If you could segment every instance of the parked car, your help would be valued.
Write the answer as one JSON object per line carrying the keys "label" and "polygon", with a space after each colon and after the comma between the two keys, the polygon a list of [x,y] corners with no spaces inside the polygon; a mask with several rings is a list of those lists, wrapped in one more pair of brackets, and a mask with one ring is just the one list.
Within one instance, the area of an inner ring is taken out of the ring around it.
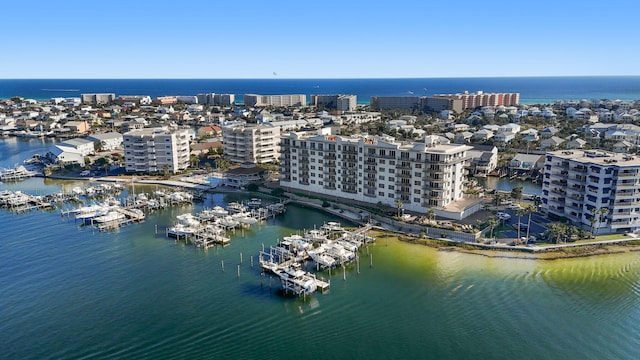
{"label": "parked car", "polygon": [[520,204],[514,203],[507,206],[507,208],[511,210],[518,210],[522,208]]}
{"label": "parked car", "polygon": [[497,213],[497,217],[499,220],[503,220],[505,221],[510,219],[511,217],[511,215],[507,213],[503,212],[499,212]]}

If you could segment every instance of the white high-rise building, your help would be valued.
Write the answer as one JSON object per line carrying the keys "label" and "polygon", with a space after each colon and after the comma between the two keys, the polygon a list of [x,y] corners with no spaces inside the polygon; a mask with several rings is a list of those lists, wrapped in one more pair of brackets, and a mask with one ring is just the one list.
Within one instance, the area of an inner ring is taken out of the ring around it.
{"label": "white high-rise building", "polygon": [[303,106],[307,106],[306,95],[302,94],[276,95],[266,95],[248,94],[244,94],[244,102],[245,106],[256,107],[262,107],[269,106],[282,107]]}
{"label": "white high-rise building", "polygon": [[277,162],[280,156],[280,127],[267,125],[247,126],[243,124],[222,127],[224,154],[231,162],[238,163],[251,163],[255,164],[272,163]]}
{"label": "white high-rise building", "polygon": [[172,173],[187,169],[189,165],[190,143],[190,133],[189,129],[168,130],[161,128],[144,128],[126,132],[123,137],[125,164],[126,172],[161,173],[167,170]]}
{"label": "white high-rise building", "polygon": [[640,158],[631,155],[598,150],[566,150],[547,153],[545,159],[541,208],[550,215],[567,218],[574,224],[579,224],[583,228],[599,234],[617,232],[628,232],[640,229]]}
{"label": "white high-rise building", "polygon": [[431,208],[442,209],[463,198],[466,151],[472,147],[464,145],[444,143],[442,138],[430,135],[424,142],[400,143],[389,137],[360,136],[350,137],[292,132],[282,137],[281,150],[281,186],[292,189],[298,189],[324,195],[330,197],[337,197],[372,204],[380,203],[396,208],[396,200],[402,201],[404,210],[425,213]]}

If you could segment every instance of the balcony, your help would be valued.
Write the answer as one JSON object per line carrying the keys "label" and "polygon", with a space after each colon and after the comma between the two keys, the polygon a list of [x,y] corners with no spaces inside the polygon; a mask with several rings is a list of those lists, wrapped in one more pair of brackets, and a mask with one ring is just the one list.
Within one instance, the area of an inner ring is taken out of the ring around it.
{"label": "balcony", "polygon": [[615,186],[617,189],[624,188],[634,188],[637,186],[635,182],[636,181],[622,182],[618,181]]}

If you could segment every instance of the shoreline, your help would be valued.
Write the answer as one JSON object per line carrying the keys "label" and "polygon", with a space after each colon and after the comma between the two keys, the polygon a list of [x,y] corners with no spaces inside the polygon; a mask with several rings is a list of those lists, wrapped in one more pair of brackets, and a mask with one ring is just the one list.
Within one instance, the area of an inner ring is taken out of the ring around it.
{"label": "shoreline", "polygon": [[[633,252],[640,252],[640,239],[632,237],[627,239],[571,244],[552,245],[548,247],[529,247],[497,245],[489,245],[435,238],[419,238],[414,235],[387,228],[377,226],[371,231],[379,233],[378,237],[392,238],[401,242],[435,248],[441,251],[451,251],[493,258],[502,258],[532,260],[552,260],[577,258]],[[146,185],[157,185],[171,187],[180,187],[195,190],[225,193],[238,192],[243,190],[225,187],[214,187],[172,179],[154,179],[132,176],[112,176],[93,178],[70,176],[53,176],[44,177],[49,179],[60,180],[90,181],[127,183]],[[364,225],[361,216],[350,211],[326,207],[298,198],[294,199],[289,197],[289,201],[305,206],[339,217],[358,225]],[[259,190],[257,193],[266,196],[272,196]],[[638,242],[638,244],[627,244],[630,242]]]}

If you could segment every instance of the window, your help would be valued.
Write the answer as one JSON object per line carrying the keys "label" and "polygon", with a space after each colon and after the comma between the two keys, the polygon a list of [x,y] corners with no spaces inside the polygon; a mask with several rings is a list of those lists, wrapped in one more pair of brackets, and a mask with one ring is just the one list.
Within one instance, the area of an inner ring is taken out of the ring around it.
{"label": "window", "polygon": [[414,198],[413,201],[415,203],[419,203],[420,202],[420,198]]}
{"label": "window", "polygon": [[380,189],[381,188],[384,189],[384,183],[383,185],[382,183],[378,185]]}
{"label": "window", "polygon": [[390,198],[394,198],[396,196],[392,193],[388,193],[388,197]]}
{"label": "window", "polygon": [[395,173],[395,169],[389,169],[389,173],[394,174]]}
{"label": "window", "polygon": [[378,196],[384,197],[382,196],[384,196],[384,192],[378,192]]}
{"label": "window", "polygon": [[378,179],[380,180],[384,180],[385,178],[385,176],[381,175],[380,174]]}
{"label": "window", "polygon": [[388,185],[388,189],[390,190],[394,190],[394,185]]}

